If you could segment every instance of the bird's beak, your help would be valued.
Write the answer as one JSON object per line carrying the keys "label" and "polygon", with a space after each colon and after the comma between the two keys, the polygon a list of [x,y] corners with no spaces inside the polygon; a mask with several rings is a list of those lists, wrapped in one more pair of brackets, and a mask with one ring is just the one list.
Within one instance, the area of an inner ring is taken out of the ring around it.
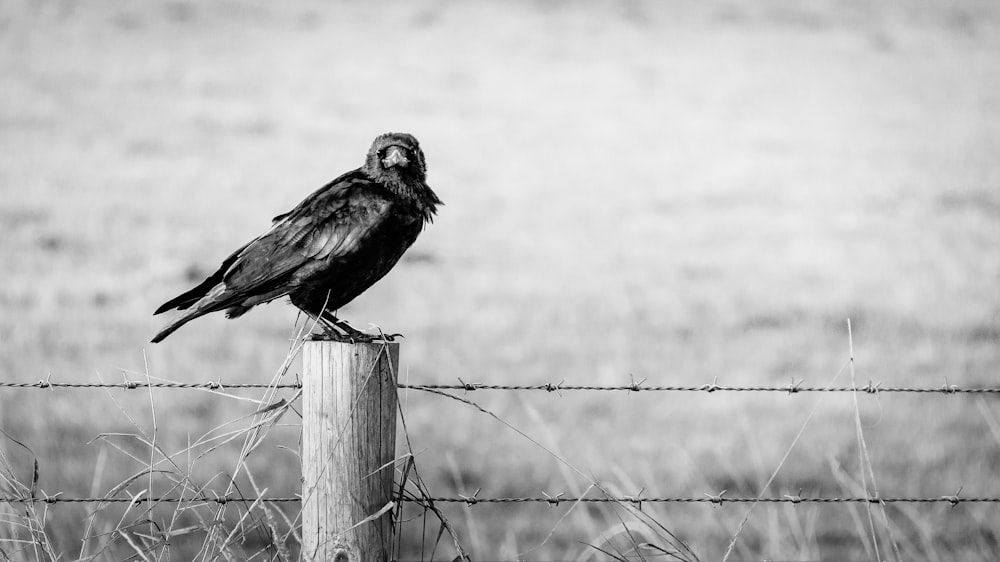
{"label": "bird's beak", "polygon": [[408,165],[409,161],[404,152],[401,148],[394,146],[388,148],[386,157],[382,161],[384,166],[387,168],[395,166],[405,167]]}

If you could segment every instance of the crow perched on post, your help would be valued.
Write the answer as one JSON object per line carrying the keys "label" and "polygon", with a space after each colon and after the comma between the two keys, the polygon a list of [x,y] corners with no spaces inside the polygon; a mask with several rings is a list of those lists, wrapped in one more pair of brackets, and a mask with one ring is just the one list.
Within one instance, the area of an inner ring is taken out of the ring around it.
{"label": "crow perched on post", "polygon": [[351,301],[385,275],[412,244],[427,223],[431,222],[441,201],[426,183],[426,168],[423,154],[416,139],[406,133],[386,133],[375,138],[362,167],[344,174],[309,196],[289,212],[276,217],[270,229],[226,258],[219,269],[199,285],[163,304],[154,314],[173,309],[186,311],[151,339],[153,343],[161,341],[184,324],[207,313],[226,310],[228,319],[238,317],[254,306],[288,295],[292,303],[324,326],[329,336],[339,340],[368,341],[380,338],[359,332],[335,316],[337,310]]}

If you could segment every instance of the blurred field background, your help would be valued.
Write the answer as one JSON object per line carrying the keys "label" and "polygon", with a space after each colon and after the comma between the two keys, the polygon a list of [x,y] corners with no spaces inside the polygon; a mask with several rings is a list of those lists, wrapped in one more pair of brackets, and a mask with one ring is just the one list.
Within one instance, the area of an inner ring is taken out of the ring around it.
{"label": "blurred field background", "polygon": [[[342,312],[354,325],[404,333],[401,376],[412,383],[627,384],[632,376],[651,385],[729,384],[829,384],[847,357],[846,317],[853,320],[858,384],[997,386],[1000,345],[1000,7],[988,1],[860,2],[690,2],[622,1],[325,3],[67,2],[6,0],[0,14],[0,380],[84,382],[153,376],[180,382],[268,382],[286,355],[296,311],[278,302],[231,322],[218,315],[200,319],[157,346],[146,343],[164,321],[151,310],[213,270],[222,258],[330,178],[360,165],[372,137],[389,130],[413,132],[427,153],[430,183],[446,203],[437,219],[391,274]],[[774,468],[818,399],[822,405],[772,486],[775,494],[860,495],[853,402],[849,395],[522,394],[477,392],[469,396],[620,493],[654,496],[755,495]],[[1000,403],[991,397],[886,395],[860,398],[865,435],[882,496],[1000,495]],[[587,486],[546,453],[471,407],[411,391],[403,396],[418,466],[435,495],[528,496],[579,492]],[[36,452],[44,492],[78,496],[105,492],[139,466],[94,436],[131,429],[125,411],[147,427],[154,417],[148,393],[0,389],[0,428]],[[446,508],[473,559],[576,559],[616,518],[600,506],[569,507],[481,506]],[[735,551],[741,559],[873,558],[865,513],[859,506],[758,506]],[[1000,558],[1000,508],[993,505],[895,505],[886,512],[906,560]],[[221,423],[249,414],[255,405],[192,391],[161,390],[153,394],[158,442],[172,451]],[[706,560],[718,560],[746,511],[744,506],[670,505],[651,512]],[[271,496],[298,492],[297,445],[296,420],[290,419],[250,464]],[[77,554],[88,505],[51,506],[48,531],[69,560]],[[232,469],[235,458],[220,453],[197,463],[203,481]],[[30,476],[30,457],[4,439],[4,449]]]}

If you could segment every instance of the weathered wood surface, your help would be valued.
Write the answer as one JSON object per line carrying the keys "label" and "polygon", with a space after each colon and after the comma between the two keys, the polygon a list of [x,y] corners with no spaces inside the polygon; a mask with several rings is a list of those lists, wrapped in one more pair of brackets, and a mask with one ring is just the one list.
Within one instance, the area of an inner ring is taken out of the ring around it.
{"label": "weathered wood surface", "polygon": [[[322,562],[361,562],[389,560],[392,549],[392,509],[384,510],[391,500],[395,452],[397,408],[396,379],[399,343],[347,343],[331,341],[309,341],[303,347],[303,409],[302,454],[303,490],[302,515],[302,560]],[[382,514],[370,521],[362,522],[383,510]]]}

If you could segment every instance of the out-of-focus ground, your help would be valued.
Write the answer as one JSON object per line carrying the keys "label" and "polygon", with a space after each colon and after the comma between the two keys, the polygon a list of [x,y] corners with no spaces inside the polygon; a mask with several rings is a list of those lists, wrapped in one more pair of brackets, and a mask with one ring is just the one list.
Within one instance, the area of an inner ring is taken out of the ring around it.
{"label": "out-of-focus ground", "polygon": [[[231,323],[218,314],[198,320],[158,345],[146,343],[164,321],[150,312],[212,270],[220,260],[325,181],[359,165],[373,136],[392,129],[415,133],[427,153],[430,182],[447,206],[391,275],[342,312],[358,327],[374,323],[403,334],[402,375],[411,382],[626,384],[632,376],[650,385],[779,384],[848,385],[846,317],[853,321],[857,379],[892,386],[997,386],[1000,347],[1000,10],[992,2],[649,2],[395,2],[385,3],[3,2],[0,17],[0,381],[91,381],[153,376],[176,381],[267,382],[285,357],[296,311],[274,303]],[[818,400],[819,409],[772,485],[773,494],[860,495],[857,442],[850,395],[477,393],[468,396],[621,493],[651,496],[753,495],[772,472]],[[991,397],[892,394],[860,397],[863,427],[881,496],[999,495],[999,404]],[[580,492],[586,485],[545,452],[472,407],[411,391],[405,395],[410,436],[421,472],[436,495],[527,496]],[[103,492],[141,465],[92,439],[102,432],[135,431],[112,397],[146,429],[153,420],[148,393],[0,389],[0,428],[32,448],[40,460],[42,490],[74,497]],[[573,558],[617,519],[599,506],[567,506],[447,507],[447,511],[475,558]],[[872,558],[867,516],[861,506],[757,506],[735,550],[741,558]],[[891,505],[892,534],[907,560],[1000,557],[997,506]],[[165,390],[152,394],[159,444],[175,449],[220,423],[248,414],[256,406],[206,393]],[[746,511],[744,506],[644,506],[706,560],[718,559]],[[277,430],[253,470],[272,496],[297,492],[297,445],[297,429]],[[49,531],[65,551],[75,554],[88,506],[52,505]],[[201,462],[206,475],[233,469],[233,456]]]}

